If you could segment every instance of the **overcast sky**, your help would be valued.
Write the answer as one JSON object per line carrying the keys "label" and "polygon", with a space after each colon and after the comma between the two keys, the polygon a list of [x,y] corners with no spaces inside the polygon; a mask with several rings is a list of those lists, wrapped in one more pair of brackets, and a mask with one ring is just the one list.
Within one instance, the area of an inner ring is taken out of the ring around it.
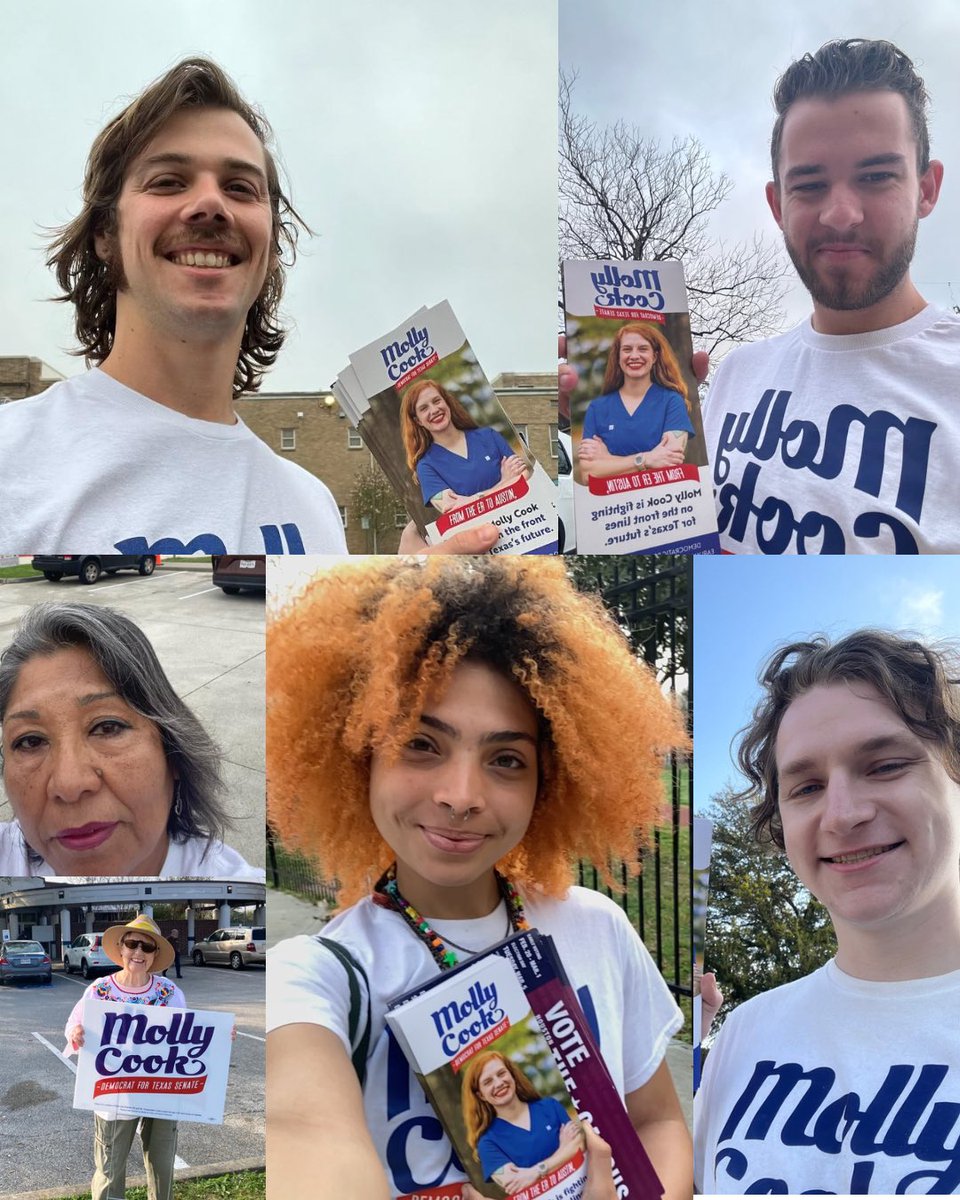
{"label": "overcast sky", "polygon": [[101,0],[95,5],[47,0],[34,6],[5,6],[0,14],[0,99],[4,180],[0,195],[0,355],[33,355],[69,375],[83,366],[65,352],[75,344],[69,308],[44,302],[56,292],[53,275],[44,267],[41,228],[65,222],[77,213],[86,153],[98,130],[140,89],[185,55],[204,54],[215,58],[272,122],[296,207],[320,236],[301,239],[302,254],[290,276],[284,309],[297,325],[263,387],[268,390],[326,388],[352,352],[420,307],[449,299],[487,374],[555,368],[556,204],[556,0],[490,0],[470,5],[438,0],[286,0],[275,6],[256,0],[167,1],[156,6]]}
{"label": "overcast sky", "polygon": [[[618,0],[560,0],[560,66],[580,72],[574,95],[576,109],[602,124],[620,119],[668,142],[694,134],[709,151],[714,168],[729,175],[736,187],[715,221],[714,232],[732,240],[750,239],[755,231],[782,240],[765,202],[764,185],[770,177],[769,142],[774,115],[771,97],[776,80],[791,61],[837,37],[885,38],[896,43],[913,61],[931,94],[931,144],[933,156],[945,161],[944,183],[938,208],[922,222],[912,277],[926,298],[945,307],[960,303],[960,272],[956,233],[960,218],[960,157],[955,153],[960,112],[960,75],[956,67],[960,30],[960,6],[953,0],[906,3],[901,0],[845,0],[763,5],[754,0],[684,0],[680,4],[639,6]],[[809,315],[810,299],[791,270],[785,328]]]}

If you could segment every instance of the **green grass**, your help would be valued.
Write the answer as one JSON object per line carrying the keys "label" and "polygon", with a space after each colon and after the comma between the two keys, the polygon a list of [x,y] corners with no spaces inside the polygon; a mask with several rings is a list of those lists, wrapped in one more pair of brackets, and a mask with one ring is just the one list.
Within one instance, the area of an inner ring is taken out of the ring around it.
{"label": "green grass", "polygon": [[211,560],[209,556],[161,556],[164,563],[175,562],[181,562],[193,564],[209,564]]}
{"label": "green grass", "polygon": [[36,577],[42,574],[35,570],[28,564],[19,564],[21,565],[0,568],[0,578],[23,578]]}
{"label": "green grass", "polygon": [[[265,1195],[265,1179],[263,1171],[248,1171],[202,1179],[190,1180],[174,1183],[173,1200],[261,1200]],[[143,1187],[127,1188],[126,1194],[127,1200],[147,1200],[147,1189]],[[89,1200],[89,1191],[68,1198],[68,1200]]]}

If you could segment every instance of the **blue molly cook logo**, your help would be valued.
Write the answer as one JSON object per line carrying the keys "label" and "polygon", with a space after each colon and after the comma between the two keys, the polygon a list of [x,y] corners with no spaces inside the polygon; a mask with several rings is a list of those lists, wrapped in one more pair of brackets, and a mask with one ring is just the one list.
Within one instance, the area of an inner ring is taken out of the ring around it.
{"label": "blue molly cook logo", "polygon": [[200,1093],[207,1082],[206,1056],[214,1034],[214,1026],[201,1024],[190,1011],[175,1013],[168,1026],[154,1023],[144,1014],[106,1014],[96,1061],[96,1072],[103,1077],[94,1085],[94,1096],[122,1092]]}

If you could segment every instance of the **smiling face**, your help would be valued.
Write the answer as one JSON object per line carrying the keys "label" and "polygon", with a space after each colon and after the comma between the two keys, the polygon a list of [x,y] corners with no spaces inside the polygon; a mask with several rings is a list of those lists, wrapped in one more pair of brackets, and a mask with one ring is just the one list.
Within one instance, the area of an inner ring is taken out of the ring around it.
{"label": "smiling face", "polygon": [[11,692],[2,727],[4,784],[12,807],[28,843],[60,875],[127,875],[159,873],[168,849],[167,823],[173,795],[173,778],[156,725],[129,707],[84,648],[72,647],[26,661]]}
{"label": "smiling face", "polygon": [[372,755],[370,783],[370,812],[381,835],[396,854],[398,885],[402,894],[426,916],[462,918],[483,916],[492,911],[498,900],[493,865],[521,841],[531,818],[538,788],[538,723],[534,709],[520,688],[483,663],[463,662],[456,667],[445,691],[428,697],[417,730],[394,760],[381,751]]}
{"label": "smiling face", "polygon": [[626,381],[638,381],[648,378],[656,360],[656,351],[650,341],[641,334],[629,332],[623,335],[620,342],[619,357],[619,365]]}
{"label": "smiling face", "polygon": [[[129,940],[125,937],[120,944],[120,955],[122,962],[122,969],[130,976],[142,976],[150,973],[153,964],[156,958],[156,946],[149,937],[142,937],[138,935],[130,935]],[[153,945],[154,949],[150,952],[143,950],[142,944]],[[128,944],[132,942],[137,945]]]}
{"label": "smiling face", "polygon": [[495,1108],[503,1107],[510,1104],[516,1095],[516,1084],[512,1073],[501,1058],[492,1058],[483,1068],[477,1081],[477,1090],[480,1097]]}
{"label": "smiling face", "polygon": [[183,109],[165,124],[128,169],[118,203],[116,233],[96,236],[97,254],[112,264],[120,283],[117,298],[117,345],[121,347],[132,331],[173,335],[188,341],[241,339],[247,313],[261,292],[268,271],[273,265],[271,204],[267,188],[265,153],[256,135],[237,113],[221,108]]}
{"label": "smiling face", "polygon": [[783,717],[776,740],[780,814],[786,851],[799,880],[827,907],[836,929],[841,952],[861,934],[907,932],[914,941],[938,939],[960,908],[960,787],[945,771],[935,744],[916,736],[874,688],[859,681],[816,686],[792,701]]}
{"label": "smiling face", "polygon": [[918,220],[934,209],[943,167],[934,161],[922,176],[918,172],[916,143],[905,99],[893,90],[855,92],[835,98],[808,98],[797,101],[785,115],[778,166],[779,182],[767,184],[767,198],[795,267],[817,306],[830,310],[855,311],[870,309],[891,297],[885,323],[896,324],[914,313],[901,311],[911,286],[906,275],[914,252]]}
{"label": "smiling face", "polygon": [[449,407],[437,388],[431,385],[422,390],[416,400],[414,408],[415,418],[418,424],[432,434],[443,431],[450,425],[451,417]]}

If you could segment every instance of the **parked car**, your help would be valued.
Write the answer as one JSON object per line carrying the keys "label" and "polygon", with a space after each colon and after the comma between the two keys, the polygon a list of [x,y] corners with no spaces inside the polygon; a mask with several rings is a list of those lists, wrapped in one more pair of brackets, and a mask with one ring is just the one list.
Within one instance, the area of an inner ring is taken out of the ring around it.
{"label": "parked car", "polygon": [[82,583],[93,584],[105,573],[111,576],[120,570],[135,569],[143,576],[152,575],[158,563],[155,555],[37,555],[32,558],[32,568],[41,572],[49,581],[58,581],[65,576],[78,576]]}
{"label": "parked car", "polygon": [[75,970],[79,970],[84,979],[90,979],[95,972],[111,972],[118,969],[117,964],[107,956],[102,947],[101,934],[85,933],[76,937],[64,953],[64,967],[67,974],[71,974]]}
{"label": "parked car", "polygon": [[265,964],[265,927],[235,927],[219,929],[203,940],[195,943],[192,953],[192,959],[195,966],[203,966],[209,964],[227,964],[236,971],[252,964]]}
{"label": "parked car", "polygon": [[52,962],[40,942],[32,940],[11,940],[0,944],[0,985],[22,978],[41,978],[46,985],[52,984]]}
{"label": "parked car", "polygon": [[211,559],[213,584],[220,587],[224,593],[232,595],[240,593],[244,589],[256,590],[265,593],[266,585],[266,575],[265,556],[251,556],[213,555]]}

